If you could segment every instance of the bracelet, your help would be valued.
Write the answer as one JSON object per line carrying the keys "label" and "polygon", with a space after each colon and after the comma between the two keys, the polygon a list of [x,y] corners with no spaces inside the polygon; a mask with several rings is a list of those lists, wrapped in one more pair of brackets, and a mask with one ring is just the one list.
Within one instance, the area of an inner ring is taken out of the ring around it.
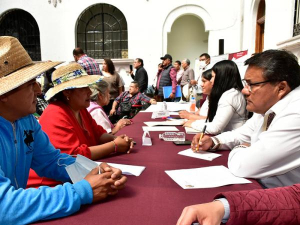
{"label": "bracelet", "polygon": [[247,146],[243,145],[239,145],[235,146],[232,150],[236,149],[237,148],[247,148]]}
{"label": "bracelet", "polygon": [[115,141],[116,140],[111,141],[114,143],[114,153],[117,153],[117,145]]}

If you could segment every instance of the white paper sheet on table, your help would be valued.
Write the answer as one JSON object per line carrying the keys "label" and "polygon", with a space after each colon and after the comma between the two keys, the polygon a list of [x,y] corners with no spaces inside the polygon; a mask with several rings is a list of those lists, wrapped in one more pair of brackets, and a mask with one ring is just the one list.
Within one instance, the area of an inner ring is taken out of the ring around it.
{"label": "white paper sheet on table", "polygon": [[143,126],[142,129],[143,127],[143,131],[180,131],[174,126],[163,126],[151,127]]}
{"label": "white paper sheet on table", "polygon": [[177,120],[173,120],[163,121],[159,121],[155,122],[154,120],[154,122],[150,121],[148,122],[144,122],[144,125],[145,123],[148,127],[159,126],[177,126],[182,125],[184,124],[186,120],[184,119],[179,119]]}
{"label": "white paper sheet on table", "polygon": [[177,153],[180,155],[196,158],[205,160],[212,161],[212,160],[221,156],[221,154],[213,153],[204,151],[194,152],[191,148],[180,152]]}
{"label": "white paper sheet on table", "polygon": [[185,132],[188,134],[197,134],[201,132],[197,130],[189,127],[185,127]]}
{"label": "white paper sheet on table", "polygon": [[[145,169],[145,167],[143,166],[138,166],[122,164],[110,163],[106,163],[109,165],[116,168],[120,169],[124,175],[129,175],[140,176],[140,175]],[[97,164],[101,164],[101,162],[96,162]]]}
{"label": "white paper sheet on table", "polygon": [[[173,112],[177,112],[181,110],[185,110],[189,111],[190,105],[191,104],[182,104],[175,102],[166,102],[167,104],[167,110],[170,112],[175,111]],[[160,111],[162,108],[162,102],[159,102],[155,105],[153,104],[148,107],[144,112],[151,112]]]}
{"label": "white paper sheet on table", "polygon": [[174,170],[165,171],[176,183],[184,189],[210,188],[223,186],[233,184],[244,184],[252,182],[246,179],[234,176],[229,170],[229,169],[224,166],[213,166],[211,167],[207,167],[190,169]]}

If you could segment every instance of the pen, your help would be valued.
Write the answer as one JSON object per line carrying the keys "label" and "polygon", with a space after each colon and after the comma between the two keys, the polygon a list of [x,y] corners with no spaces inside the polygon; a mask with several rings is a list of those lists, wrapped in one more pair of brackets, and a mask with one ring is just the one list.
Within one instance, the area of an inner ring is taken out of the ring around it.
{"label": "pen", "polygon": [[207,125],[206,125],[208,117],[207,117],[205,121],[205,125],[204,126],[201,134],[200,137],[198,145],[196,148],[196,152],[197,151],[199,150],[199,146],[200,142],[201,142],[206,130]]}

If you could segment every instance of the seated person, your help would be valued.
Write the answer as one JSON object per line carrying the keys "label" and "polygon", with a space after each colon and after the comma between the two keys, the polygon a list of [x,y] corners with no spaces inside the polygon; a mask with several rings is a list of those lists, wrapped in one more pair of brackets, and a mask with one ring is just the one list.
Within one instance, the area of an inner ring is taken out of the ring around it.
{"label": "seated person", "polygon": [[112,120],[118,120],[128,113],[128,111],[125,112],[123,108],[122,110],[122,105],[123,103],[131,105],[138,105],[144,102],[152,104],[156,104],[156,100],[155,99],[151,99],[142,93],[139,92],[139,87],[137,82],[133,81],[130,85],[129,90],[124,92],[120,95],[114,100],[112,108],[110,112],[110,116],[116,117]]}
{"label": "seated person", "polygon": [[263,225],[267,224],[278,225],[286,224],[291,225],[296,225],[300,224],[299,212],[300,198],[300,184],[296,184],[292,186],[270,189],[263,189],[220,193],[214,198],[218,199],[213,202],[204,204],[194,205],[185,208],[182,213],[176,225],[190,225],[196,221],[202,224],[214,224],[218,225],[222,223],[226,223],[226,225]]}
{"label": "seated person", "polygon": [[[39,124],[32,114],[35,112],[37,95],[41,92],[40,88],[35,79],[38,75],[51,68],[56,66],[62,62],[44,62],[34,63],[26,51],[17,39],[13,37],[0,36],[0,60],[1,64],[0,77],[0,163],[0,193],[1,203],[0,212],[1,216],[0,221],[1,224],[30,224],[40,220],[54,219],[70,215],[78,211],[82,205],[89,204],[100,201],[111,195],[117,194],[118,190],[123,187],[126,181],[126,177],[122,176],[120,170],[108,166],[104,163],[101,164],[101,174],[99,174],[99,167],[95,168],[82,180],[74,184],[70,184],[70,179],[65,167],[74,163],[76,159],[66,154],[61,153],[53,147],[47,136],[41,129]],[[38,174],[67,182],[63,185],[59,185],[54,188],[50,188],[45,186],[38,189],[31,188],[25,190],[30,168],[34,169]],[[59,166],[59,161],[65,164]]]}
{"label": "seated person", "polygon": [[[205,119],[207,118],[208,110],[208,96],[200,108],[195,113],[191,113],[185,110],[180,111],[179,114],[180,118],[191,120],[196,120]],[[213,83],[211,82],[210,81],[212,77],[212,70],[210,69],[206,71],[205,71],[202,73],[201,82],[202,93],[206,95],[209,95],[213,86]]]}
{"label": "seated person", "polygon": [[[39,120],[43,131],[47,133],[52,144],[62,152],[71,155],[75,155],[79,154],[93,160],[97,160],[114,153],[129,153],[133,145],[132,140],[126,136],[122,135],[117,137],[107,133],[101,126],[97,125],[95,121],[91,116],[86,109],[90,103],[90,96],[92,93],[88,86],[100,80],[100,76],[96,75],[88,75],[78,63],[72,63],[71,64],[59,67],[52,75],[52,79],[53,87],[48,90],[45,95],[45,100],[50,100],[50,104],[45,110]],[[31,169],[28,184],[29,187],[36,187],[42,185],[52,186],[60,183],[46,178],[39,177]]]}
{"label": "seated person", "polygon": [[269,50],[257,54],[246,60],[245,64],[249,65],[245,75],[243,94],[246,96],[247,104],[247,110],[255,113],[243,126],[235,130],[223,133],[214,137],[204,136],[199,144],[199,134],[193,138],[192,149],[207,150],[211,148],[216,149],[232,149],[229,155],[228,164],[229,169],[235,176],[241,177],[256,178],[266,188],[292,185],[300,182],[300,90],[300,72],[297,58],[291,53],[281,50]]}
{"label": "seated person", "polygon": [[115,125],[112,124],[102,107],[108,104],[110,99],[109,89],[109,85],[106,81],[102,80],[102,81],[95,84],[90,87],[92,91],[91,100],[90,106],[87,109],[88,111],[91,115],[98,125],[102,126],[108,133],[115,134],[121,129],[125,126],[132,124],[131,120],[127,119],[122,119],[118,121]]}
{"label": "seated person", "polygon": [[208,103],[208,111],[207,120],[203,119],[197,120],[196,121],[190,120],[185,123],[184,126],[191,127],[197,130],[202,131],[204,126],[206,125],[206,133],[211,134],[218,134],[224,131],[232,130],[241,126],[244,124],[248,117],[245,98],[241,92],[243,86],[237,65],[232,61],[228,60],[224,60],[215,64],[212,69],[212,77],[210,80],[210,88],[212,85],[212,89],[208,88],[207,93],[209,102]]}

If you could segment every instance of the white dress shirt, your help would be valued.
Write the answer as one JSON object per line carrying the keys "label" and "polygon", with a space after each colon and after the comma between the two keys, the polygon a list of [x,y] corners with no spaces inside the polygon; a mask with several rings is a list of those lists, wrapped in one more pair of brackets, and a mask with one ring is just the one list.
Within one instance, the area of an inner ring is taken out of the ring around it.
{"label": "white dress shirt", "polygon": [[[235,146],[245,143],[251,144],[248,148],[238,147],[234,148],[229,155],[228,166],[231,172],[235,175],[240,177],[259,178],[261,183],[266,187],[288,186],[300,182],[300,94],[300,87],[298,87],[270,108],[265,115],[258,114],[254,114],[252,118],[247,121],[245,125],[233,131],[224,133],[216,136],[222,144],[220,149],[231,149]],[[276,114],[267,131],[263,130],[264,117],[273,112]]]}
{"label": "white dress shirt", "polygon": [[[246,102],[244,97],[242,93],[233,88],[225,92],[224,92],[219,100],[216,114],[212,122],[206,123],[207,127],[206,128],[206,133],[211,134],[218,134],[224,131],[227,131],[235,129],[241,126],[245,123],[246,119]],[[204,119],[200,120],[197,120],[190,125],[197,130],[202,131],[205,124],[205,120]]]}
{"label": "white dress shirt", "polygon": [[200,109],[199,114],[201,116],[205,116],[206,117],[208,113],[208,105],[209,103],[208,96],[202,105]]}

